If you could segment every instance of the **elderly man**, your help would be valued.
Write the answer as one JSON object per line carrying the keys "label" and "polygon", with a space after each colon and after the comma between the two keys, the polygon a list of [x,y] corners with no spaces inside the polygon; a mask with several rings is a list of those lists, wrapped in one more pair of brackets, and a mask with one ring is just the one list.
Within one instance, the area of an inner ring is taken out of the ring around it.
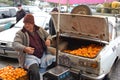
{"label": "elderly man", "polygon": [[32,14],[26,14],[26,16],[24,18],[24,25],[22,29],[16,33],[16,37],[15,35],[13,46],[16,51],[19,51],[19,55],[18,58],[20,66],[25,68],[28,69],[28,70],[30,74],[30,80],[40,80],[40,76],[39,74],[40,68],[44,68],[44,69],[48,67],[48,66],[52,64],[52,62],[55,62],[55,58],[57,58],[55,56],[49,53],[48,52],[48,47],[50,46],[51,42],[51,37],[45,30],[40,27],[39,28],[36,24],[35,26],[34,18]]}

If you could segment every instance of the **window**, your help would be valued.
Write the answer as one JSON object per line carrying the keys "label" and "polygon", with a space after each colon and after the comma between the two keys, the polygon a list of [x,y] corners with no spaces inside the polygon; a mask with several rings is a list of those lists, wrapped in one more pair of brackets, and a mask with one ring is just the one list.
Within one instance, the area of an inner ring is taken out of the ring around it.
{"label": "window", "polygon": [[10,15],[11,17],[15,17],[16,16],[16,12],[18,12],[14,9],[9,9]]}
{"label": "window", "polygon": [[8,18],[15,17],[16,13],[16,9],[12,8],[7,8],[3,9],[0,9],[0,19]]}
{"label": "window", "polygon": [[112,38],[112,33],[113,27],[112,23],[108,22],[108,24],[109,28],[108,26],[109,32],[109,40],[113,39]]}
{"label": "window", "polygon": [[117,32],[117,36],[120,36],[120,23],[118,23],[116,28]]}

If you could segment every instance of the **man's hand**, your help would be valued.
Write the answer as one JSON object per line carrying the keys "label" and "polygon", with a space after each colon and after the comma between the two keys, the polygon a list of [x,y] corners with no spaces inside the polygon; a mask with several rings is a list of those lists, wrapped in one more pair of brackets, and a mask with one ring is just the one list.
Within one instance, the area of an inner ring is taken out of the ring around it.
{"label": "man's hand", "polygon": [[24,51],[29,54],[33,54],[34,52],[34,48],[30,47],[26,47],[25,46]]}
{"label": "man's hand", "polygon": [[47,46],[50,46],[51,44],[51,42],[48,38],[45,42],[46,47]]}

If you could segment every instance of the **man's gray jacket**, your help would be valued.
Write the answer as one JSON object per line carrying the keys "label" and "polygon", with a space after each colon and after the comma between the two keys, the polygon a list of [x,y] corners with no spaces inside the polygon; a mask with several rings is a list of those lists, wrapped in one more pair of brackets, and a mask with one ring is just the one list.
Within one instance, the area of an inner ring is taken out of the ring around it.
{"label": "man's gray jacket", "polygon": [[[29,46],[29,36],[27,32],[22,32],[24,31],[20,30],[16,33],[15,39],[14,37],[13,47],[17,52],[18,50],[18,56],[19,66],[22,67],[24,66],[25,58],[26,53],[23,51],[26,46]],[[38,28],[37,32],[43,41],[47,40],[45,39],[50,39],[51,41],[51,36],[43,29],[40,27],[35,26]]]}

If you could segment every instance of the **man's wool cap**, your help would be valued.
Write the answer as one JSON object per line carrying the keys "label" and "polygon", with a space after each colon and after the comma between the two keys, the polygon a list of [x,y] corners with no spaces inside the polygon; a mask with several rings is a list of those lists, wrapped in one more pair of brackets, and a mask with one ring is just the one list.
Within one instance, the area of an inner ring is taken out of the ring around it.
{"label": "man's wool cap", "polygon": [[24,22],[23,20],[24,23],[29,23],[34,24],[34,16],[31,14],[26,14],[24,18]]}

